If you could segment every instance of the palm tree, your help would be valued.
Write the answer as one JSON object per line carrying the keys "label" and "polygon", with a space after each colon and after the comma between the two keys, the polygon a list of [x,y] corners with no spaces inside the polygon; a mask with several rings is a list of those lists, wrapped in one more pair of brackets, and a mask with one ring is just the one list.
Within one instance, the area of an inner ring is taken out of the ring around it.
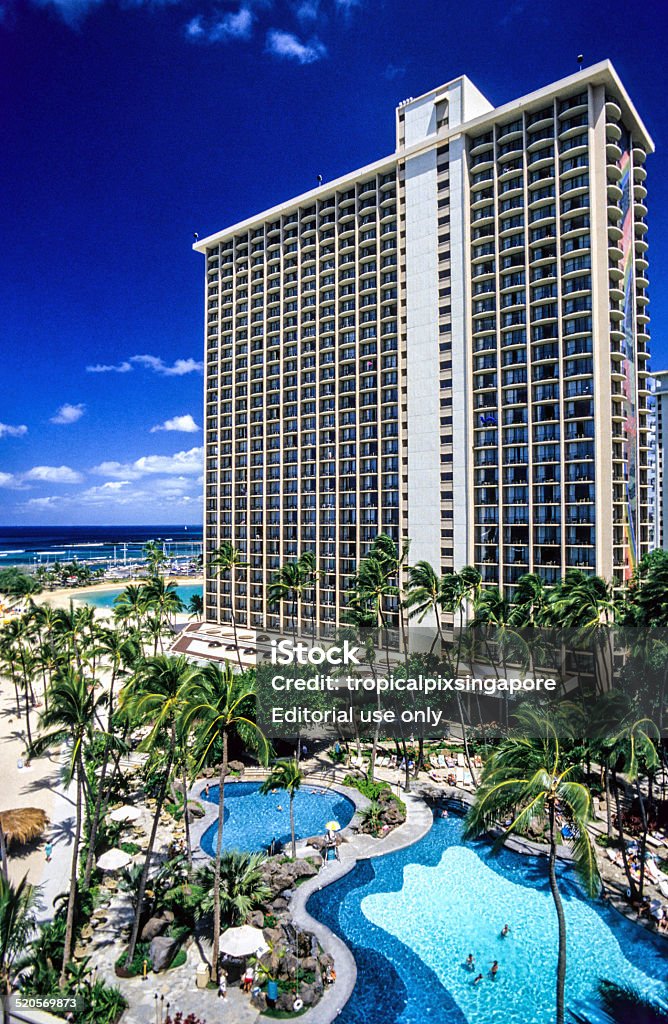
{"label": "palm tree", "polygon": [[146,612],[146,597],[144,588],[135,584],[129,584],[117,597],[114,602],[114,617],[122,622],[133,624],[138,632],[141,630],[142,620]]}
{"label": "palm tree", "polygon": [[193,594],[190,599],[187,609],[190,619],[197,619],[202,618],[204,611],[204,603],[203,596],[199,594]]}
{"label": "palm tree", "polygon": [[299,561],[293,560],[280,567],[270,580],[268,591],[268,602],[270,606],[275,606],[285,602],[289,604],[293,638],[296,644],[297,622],[299,607],[306,585],[306,575],[303,567]]}
{"label": "palm tree", "polygon": [[86,777],[84,759],[84,745],[90,740],[96,715],[107,699],[105,694],[95,695],[94,689],[76,668],[70,667],[57,675],[51,687],[49,705],[41,716],[40,727],[44,731],[36,741],[35,748],[38,753],[55,744],[71,743],[66,773],[66,783],[76,780],[76,817],[70,875],[70,891],[68,897],[66,927],[60,982],[62,987],[65,981],[66,971],[72,953],[74,916],[77,899],[78,858],[82,826],[82,807]]}
{"label": "palm tree", "polygon": [[[159,760],[162,752],[162,775],[156,800],[156,807],[146,855],[139,885],[137,908],[127,952],[127,963],[133,959],[138,936],[149,870],[157,833],[159,820],[171,776],[176,750],[176,731],[177,721],[183,705],[185,693],[200,673],[200,669],[191,664],[182,656],[174,657],[159,655],[145,661],[121,691],[119,702],[121,710],[136,725],[150,724],[151,730],[139,749],[147,750],[154,760]],[[166,750],[161,749],[166,743]]]}
{"label": "palm tree", "polygon": [[149,576],[151,580],[158,578],[162,567],[168,560],[164,550],[155,540],[150,540],[144,545],[143,554],[148,566]]}
{"label": "palm tree", "polygon": [[40,888],[29,884],[26,875],[17,885],[9,881],[0,873],[0,984],[4,1005],[5,997],[10,994],[12,985],[12,970],[17,960],[25,951],[33,934],[36,930],[36,912],[39,902]]}
{"label": "palm tree", "polygon": [[292,850],[292,858],[296,860],[296,846],[294,812],[294,797],[303,780],[304,776],[299,767],[298,762],[294,759],[282,760],[275,763],[268,778],[263,783],[259,791],[266,795],[275,789],[286,790],[289,796],[289,806]]}
{"label": "palm tree", "polygon": [[220,887],[224,821],[224,788],[228,769],[230,736],[236,733],[246,745],[258,751],[262,761],[266,763],[269,753],[269,747],[265,736],[254,721],[256,702],[254,680],[248,673],[236,674],[228,663],[222,668],[211,662],[202,670],[201,675],[188,686],[185,693],[184,728],[197,724],[197,772],[201,769],[213,751],[220,751],[219,798],[218,826],[214,872],[214,919],[212,965],[217,977],[219,972],[220,922],[221,910]]}
{"label": "palm tree", "polygon": [[409,619],[417,618],[417,622],[422,622],[427,615],[433,614],[436,626],[436,633],[429,650],[430,656],[438,639],[443,640],[440,614],[443,596],[440,579],[431,565],[425,559],[408,568],[408,593],[404,604],[408,610]]}
{"label": "palm tree", "polygon": [[[247,567],[249,563],[243,560],[243,556],[240,550],[235,548],[231,543],[226,541],[221,544],[213,553],[209,568],[217,577],[228,573],[232,590],[233,590],[236,573],[239,569]],[[237,633],[237,625],[234,610],[234,597],[233,592],[230,596],[229,610],[233,629],[234,641],[240,669],[243,672],[243,667]]]}
{"label": "palm tree", "polygon": [[[263,904],[270,897],[270,889],[264,882],[261,868],[265,860],[262,854],[230,850],[223,853],[221,860],[220,883],[220,901],[222,913],[231,926],[242,925],[252,911]],[[208,866],[198,872],[196,884],[204,890],[199,910],[208,913],[215,908],[214,885],[214,871]]]}
{"label": "palm tree", "polygon": [[179,596],[176,584],[172,582],[167,583],[163,577],[152,576],[143,588],[144,597],[148,607],[153,608],[162,629],[167,629],[171,627],[177,613],[183,610],[183,603]]}
{"label": "palm tree", "polygon": [[110,672],[110,679],[108,693],[108,712],[100,774],[97,785],[97,793],[89,830],[88,847],[84,876],[84,889],[89,887],[93,869],[98,828],[101,815],[110,750],[115,739],[114,721],[115,707],[115,686],[118,678],[126,673],[138,660],[140,651],[134,639],[125,636],[117,629],[101,629],[98,636],[98,651],[105,658]]}
{"label": "palm tree", "polygon": [[497,852],[511,835],[524,832],[533,823],[546,824],[549,844],[548,871],[549,883],[558,921],[558,952],[556,986],[556,1024],[564,1024],[565,985],[567,961],[566,924],[556,870],[557,843],[559,834],[559,816],[563,815],[570,827],[573,860],[588,893],[593,896],[599,888],[598,869],[587,826],[592,816],[590,794],[585,785],[573,779],[577,766],[565,763],[556,730],[549,719],[529,709],[520,709],[517,716],[521,733],[504,741],[486,763],[481,783],[466,819],[465,834],[467,838],[475,838],[497,827],[499,822],[511,818],[513,823],[504,829],[493,848]]}

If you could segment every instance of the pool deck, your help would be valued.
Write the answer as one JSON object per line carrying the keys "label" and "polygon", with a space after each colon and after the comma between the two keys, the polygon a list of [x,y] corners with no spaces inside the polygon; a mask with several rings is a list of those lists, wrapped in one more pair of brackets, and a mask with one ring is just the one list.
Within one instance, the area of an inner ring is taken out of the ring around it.
{"label": "pool deck", "polygon": [[[317,1004],[299,1017],[300,1024],[331,1024],[351,997],[357,978],[356,962],[348,946],[328,927],[309,914],[305,906],[312,894],[348,874],[360,860],[386,855],[414,844],[430,830],[433,822],[432,812],[419,792],[399,793],[406,806],[406,820],[381,840],[358,831],[359,813],[370,803],[358,790],[340,784],[336,770],[322,771],[319,763],[316,770],[307,774],[306,781],[316,786],[333,789],[350,799],[356,806],[356,812],[348,826],[340,832],[343,842],[338,846],[339,860],[325,862],[320,872],[295,889],[290,902],[290,917],[297,926],[314,934],[323,950],[335,959],[336,983],[327,988]],[[191,831],[194,859],[198,862],[207,862],[211,859],[200,847],[201,838],[213,822],[217,820],[218,805],[204,803],[205,816],[192,823]],[[258,772],[233,779],[228,777],[226,786],[238,782],[262,781],[267,774]],[[190,791],[190,798],[197,800],[208,781],[200,779]],[[301,840],[297,856],[308,856],[308,849]],[[219,784],[216,777],[208,780],[210,786]]]}

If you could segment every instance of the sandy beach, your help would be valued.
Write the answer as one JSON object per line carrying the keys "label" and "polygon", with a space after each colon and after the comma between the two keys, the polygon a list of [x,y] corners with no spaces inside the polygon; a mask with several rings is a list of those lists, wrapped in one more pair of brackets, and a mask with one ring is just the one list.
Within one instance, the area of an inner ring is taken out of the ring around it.
{"label": "sandy beach", "polygon": [[[66,751],[54,750],[31,760],[29,765],[18,766],[25,761],[25,708],[22,700],[18,710],[13,688],[9,680],[3,680],[0,696],[0,777],[3,783],[0,799],[0,810],[28,807],[42,808],[48,817],[49,824],[42,838],[25,846],[11,846],[8,851],[9,875],[16,883],[27,873],[30,883],[42,885],[43,917],[51,917],[53,897],[68,890],[75,814],[73,795],[62,783],[62,772]],[[85,603],[86,594],[120,589],[136,580],[118,583],[102,582],[83,588],[64,588],[36,595],[35,602],[57,607],[67,607],[71,601],[78,605]],[[31,730],[34,736],[38,731],[38,721],[43,699],[43,682],[38,674],[33,683],[38,706],[31,710]],[[169,577],[169,583],[201,585],[203,579],[195,577]],[[111,608],[96,608],[96,615],[101,619],[112,618]],[[51,862],[46,862],[45,845],[48,839],[53,847]],[[178,625],[188,621],[187,612],[176,617]]]}
{"label": "sandy beach", "polygon": [[[43,592],[34,598],[36,604],[46,604],[52,607],[67,607],[71,601],[76,605],[84,604],[87,594],[121,590],[130,585],[140,585],[146,582],[144,578],[138,578],[114,582],[98,582],[86,587],[75,588],[69,587]],[[203,586],[204,581],[202,576],[168,576],[165,581],[181,586]],[[96,608],[96,614],[103,619],[111,617],[111,608]],[[177,623],[183,623],[188,621],[188,614],[184,612],[176,616]]]}

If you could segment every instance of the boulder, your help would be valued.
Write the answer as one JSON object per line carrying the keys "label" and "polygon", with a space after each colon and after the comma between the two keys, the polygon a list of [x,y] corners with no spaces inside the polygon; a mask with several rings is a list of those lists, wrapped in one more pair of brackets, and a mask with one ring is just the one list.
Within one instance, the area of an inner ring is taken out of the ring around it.
{"label": "boulder", "polygon": [[306,845],[310,846],[314,849],[318,851],[322,850],[326,845],[328,840],[325,836],[317,835],[310,838],[306,840]]}
{"label": "boulder", "polygon": [[170,922],[163,915],[159,915],[150,918],[143,927],[140,934],[140,942],[150,942],[165,931]]}
{"label": "boulder", "polygon": [[264,915],[262,911],[257,910],[250,913],[247,917],[245,923],[250,926],[258,928],[262,928],[264,924]]}
{"label": "boulder", "polygon": [[300,967],[300,960],[291,952],[287,952],[281,960],[280,969],[281,976],[291,979],[295,978]]}
{"label": "boulder", "polygon": [[276,1001],[275,1006],[276,1010],[288,1013],[293,1012],[293,1005],[295,998],[293,994],[285,992],[279,995],[278,999]]}
{"label": "boulder", "polygon": [[264,992],[260,991],[260,992],[253,994],[250,1001],[252,1006],[262,1012],[266,1011],[267,1005],[266,997]]}
{"label": "boulder", "polygon": [[304,1004],[304,1006],[313,1006],[318,1000],[320,993],[317,992],[315,986],[310,984],[301,984],[299,991],[299,996]]}
{"label": "boulder", "polygon": [[190,821],[194,818],[200,818],[204,817],[205,813],[204,808],[200,804],[190,801],[189,801],[187,805],[188,814]]}
{"label": "boulder", "polygon": [[233,760],[228,762],[228,766],[229,770],[242,773],[245,769],[245,765],[241,762],[237,760]]}
{"label": "boulder", "polygon": [[292,866],[291,864],[293,879],[311,877],[318,873],[318,869],[310,861],[304,860],[297,860]]}
{"label": "boulder", "polygon": [[284,911],[288,908],[288,902],[282,897],[277,897],[269,904],[269,908],[271,913],[275,915],[279,914]]}
{"label": "boulder", "polygon": [[280,927],[274,927],[270,928],[264,928],[263,934],[265,941],[271,946],[276,946],[285,940],[285,937],[283,931]]}
{"label": "boulder", "polygon": [[157,936],[151,941],[150,948],[150,957],[153,971],[157,973],[168,968],[176,953],[180,944],[179,940],[166,936]]}

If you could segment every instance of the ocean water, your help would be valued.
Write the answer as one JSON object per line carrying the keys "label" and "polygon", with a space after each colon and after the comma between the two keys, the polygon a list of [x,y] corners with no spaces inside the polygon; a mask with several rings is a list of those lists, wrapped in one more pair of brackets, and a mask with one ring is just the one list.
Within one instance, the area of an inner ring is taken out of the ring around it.
{"label": "ocean water", "polygon": [[0,568],[12,565],[29,567],[53,565],[57,561],[63,563],[76,559],[97,568],[105,568],[110,565],[136,562],[142,559],[143,546],[150,540],[154,540],[163,546],[166,554],[173,559],[184,560],[202,553],[202,527],[198,525],[150,525],[146,526],[114,526],[0,527]]}

